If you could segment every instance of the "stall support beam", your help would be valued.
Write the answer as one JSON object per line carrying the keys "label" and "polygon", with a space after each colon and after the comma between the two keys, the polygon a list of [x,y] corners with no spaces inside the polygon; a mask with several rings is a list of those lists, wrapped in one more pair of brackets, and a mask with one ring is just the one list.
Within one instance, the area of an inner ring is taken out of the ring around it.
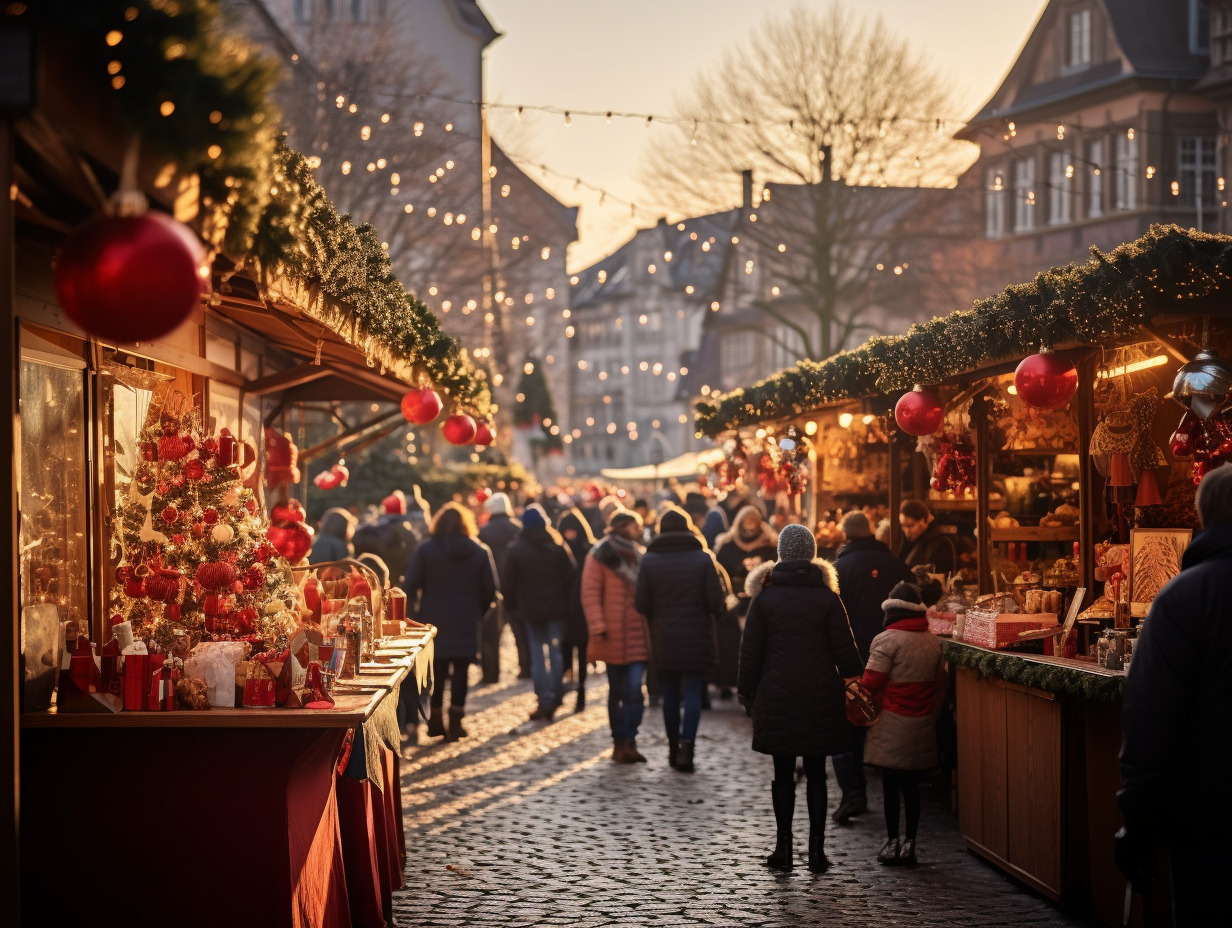
{"label": "stall support beam", "polygon": [[902,453],[899,433],[895,430],[889,434],[888,449],[889,473],[888,515],[890,531],[889,536],[889,543],[891,551],[898,553],[902,541],[901,530],[898,520],[899,507],[902,501]]}
{"label": "stall support beam", "polygon": [[979,588],[982,594],[994,590],[991,567],[992,544],[991,540],[990,495],[990,486],[992,474],[992,464],[990,457],[988,417],[984,415],[974,416],[977,472],[976,485],[976,530],[978,539],[977,552],[977,566]]}
{"label": "stall support beam", "polygon": [[1079,469],[1079,494],[1080,500],[1079,547],[1081,579],[1081,586],[1094,593],[1096,587],[1094,579],[1094,549],[1097,505],[1103,505],[1103,483],[1093,478],[1094,466],[1088,452],[1095,424],[1094,395],[1093,385],[1096,377],[1097,359],[1094,353],[1078,362],[1079,388],[1076,398],[1078,426],[1078,452],[1082,465]]}

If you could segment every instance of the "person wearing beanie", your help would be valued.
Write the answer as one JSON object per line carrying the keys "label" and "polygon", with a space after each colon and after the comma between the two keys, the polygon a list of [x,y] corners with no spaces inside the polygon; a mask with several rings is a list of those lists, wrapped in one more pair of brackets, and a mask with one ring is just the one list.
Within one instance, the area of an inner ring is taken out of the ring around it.
{"label": "person wearing beanie", "polygon": [[744,587],[750,598],[741,647],[738,696],[753,720],[753,750],[773,757],[774,778],[770,787],[777,832],[775,851],[764,862],[773,869],[790,869],[793,864],[792,826],[795,804],[796,759],[802,757],[807,781],[807,807],[809,819],[808,866],[814,872],[823,872],[830,866],[823,849],[827,804],[825,757],[850,750],[851,736],[845,710],[845,684],[858,678],[863,666],[839,594],[839,581],[833,565],[816,557],[816,542],[810,529],[798,524],[786,524],[778,537],[778,562],[759,565],[749,573]]}
{"label": "person wearing beanie", "polygon": [[358,527],[352,539],[355,555],[372,554],[380,558],[385,564],[388,570],[390,585],[402,588],[405,582],[405,574],[415,549],[422,538],[407,515],[407,498],[401,490],[395,490],[381,501],[381,514],[374,520]]}
{"label": "person wearing beanie", "polygon": [[[911,570],[882,543],[875,539],[867,515],[855,510],[847,514],[839,523],[845,540],[834,561],[839,580],[841,598],[845,607],[862,661],[867,662],[872,641],[882,630],[882,602],[889,598],[891,591],[898,583],[914,579]],[[852,751],[835,755],[832,760],[836,779],[842,792],[841,800],[833,815],[835,823],[845,824],[854,816],[867,810],[867,797],[864,770],[864,746],[868,728],[852,725]]]}
{"label": "person wearing beanie", "polygon": [[576,568],[573,555],[558,534],[548,526],[544,511],[536,504],[531,504],[522,513],[522,531],[508,551],[502,587],[506,605],[525,625],[537,706],[530,716],[532,720],[551,721],[563,700],[563,683],[562,642]]}
{"label": "person wearing beanie", "polygon": [[575,711],[580,712],[585,708],[585,689],[588,671],[588,656],[589,634],[581,601],[581,568],[589,552],[596,542],[588,521],[576,507],[570,506],[560,514],[557,524],[557,529],[573,555],[575,563],[578,567],[570,594],[570,604],[566,619],[562,652],[564,673],[576,686]]}
{"label": "person wearing beanie", "polygon": [[612,761],[619,763],[645,762],[646,758],[637,750],[636,739],[644,711],[642,690],[649,650],[644,617],[636,609],[634,597],[643,549],[638,542],[642,533],[641,518],[631,511],[618,507],[610,516],[605,537],[592,548],[584,561],[580,595],[589,635],[588,653],[589,659],[606,662],[609,682],[608,715],[613,741]]}
{"label": "person wearing beanie", "polygon": [[728,606],[720,620],[718,628],[719,663],[710,681],[720,687],[720,698],[729,699],[736,686],[741,634],[750,598],[743,588],[751,570],[764,563],[776,561],[777,555],[777,533],[771,528],[758,508],[750,505],[744,507],[736,514],[730,530],[718,535],[714,548],[716,559],[727,575],[736,596],[735,603]]}
{"label": "person wearing beanie", "polygon": [[694,748],[708,671],[717,663],[717,620],[726,603],[726,579],[687,514],[679,508],[669,507],[660,517],[656,536],[649,545],[638,574],[635,603],[638,612],[647,617],[652,639],[652,650],[658,666],[663,717],[669,748],[669,765],[681,773],[694,772]]}
{"label": "person wearing beanie", "polygon": [[[531,679],[531,663],[525,624],[516,610],[501,601],[482,621],[480,659],[483,684],[493,684],[500,680],[500,639],[504,627],[507,623],[513,631],[519,664],[518,679]],[[492,550],[503,592],[505,582],[505,570],[508,551],[522,529],[520,521],[514,517],[510,498],[503,491],[492,494],[482,505],[488,518],[479,532],[479,540]]]}
{"label": "person wearing beanie", "polygon": [[[876,857],[882,864],[914,866],[917,860],[916,838],[920,814],[919,773],[937,766],[936,720],[943,702],[946,683],[940,641],[927,629],[926,608],[918,588],[906,580],[895,585],[882,605],[884,631],[874,637],[861,683],[880,700],[881,711],[877,721],[870,729],[865,746],[864,761],[882,768],[884,809],[887,837]],[[900,793],[906,814],[905,835],[899,833]]]}

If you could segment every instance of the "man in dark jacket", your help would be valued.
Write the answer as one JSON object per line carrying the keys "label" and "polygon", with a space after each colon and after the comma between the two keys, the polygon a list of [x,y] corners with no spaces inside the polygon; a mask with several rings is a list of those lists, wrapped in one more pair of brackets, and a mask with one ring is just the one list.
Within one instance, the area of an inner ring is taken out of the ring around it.
{"label": "man in dark jacket", "polygon": [[538,704],[530,719],[551,721],[563,698],[562,642],[576,568],[573,556],[559,535],[547,525],[542,510],[532,504],[523,514],[521,534],[508,551],[502,585],[506,604],[524,620],[529,645],[530,665]]}
{"label": "man in dark jacket", "polygon": [[[846,610],[862,662],[867,663],[872,639],[883,630],[883,602],[890,598],[890,591],[900,582],[913,582],[912,571],[883,544],[875,539],[867,517],[861,512],[851,512],[844,517],[841,526],[845,542],[834,562],[839,581],[839,594]],[[867,728],[852,725],[852,751],[832,756],[835,776],[842,791],[842,798],[833,816],[835,823],[846,824],[851,817],[867,810],[863,752]]]}
{"label": "man in dark jacket", "polygon": [[[953,534],[944,530],[924,503],[918,500],[904,500],[900,506],[899,522],[904,539],[898,555],[909,568],[922,568],[931,564],[930,573],[948,575],[956,570],[958,559]],[[926,606],[935,603],[944,592],[940,583],[922,586],[921,592]]]}
{"label": "man in dark jacket", "polygon": [[356,557],[366,553],[375,554],[384,562],[388,570],[390,586],[404,588],[406,570],[420,537],[407,514],[407,498],[401,490],[396,490],[382,501],[382,513],[376,521],[358,527],[355,531],[352,541]]}
{"label": "man in dark jacket", "polygon": [[1232,625],[1227,608],[1232,599],[1232,467],[1224,465],[1208,473],[1197,490],[1196,507],[1203,530],[1182,554],[1182,571],[1161,590],[1139,632],[1125,688],[1123,710],[1123,743],[1120,758],[1122,787],[1117,796],[1125,827],[1117,834],[1117,865],[1139,890],[1149,891],[1153,885],[1157,846],[1166,849],[1170,863],[1174,928],[1227,925],[1230,917],[1224,880],[1232,867],[1232,808],[1226,794],[1232,779],[1232,740],[1228,736],[1232,707]]}
{"label": "man in dark jacket", "polygon": [[[486,684],[498,683],[500,670],[499,643],[503,625],[507,622],[513,631],[519,659],[519,679],[531,678],[530,659],[525,627],[514,610],[506,608],[502,602],[483,618],[481,638],[481,660],[482,682]],[[487,523],[479,530],[479,540],[491,550],[503,591],[505,566],[508,551],[521,530],[521,523],[514,517],[509,496],[499,491],[485,501],[484,508],[489,517]]]}

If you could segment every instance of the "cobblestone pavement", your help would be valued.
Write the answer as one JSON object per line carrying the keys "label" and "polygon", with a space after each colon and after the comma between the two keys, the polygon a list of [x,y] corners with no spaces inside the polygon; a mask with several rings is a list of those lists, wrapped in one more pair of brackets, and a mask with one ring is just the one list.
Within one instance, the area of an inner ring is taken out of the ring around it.
{"label": "cobblestone pavement", "polygon": [[[449,745],[434,739],[404,748],[403,789],[408,855],[407,889],[395,895],[396,924],[402,928],[438,926],[521,926],[595,928],[602,926],[886,926],[1025,926],[1045,928],[1080,925],[965,850],[949,805],[948,788],[927,793],[920,836],[920,865],[912,870],[879,866],[874,858],[883,836],[879,780],[869,777],[870,810],[845,828],[827,822],[828,873],[815,876],[806,869],[807,817],[800,788],[795,823],[797,869],[784,875],[766,869],[761,860],[772,849],[774,829],[769,792],[771,760],[750,750],[750,724],[737,703],[717,701],[703,716],[697,743],[697,773],[685,776],[667,767],[661,712],[648,706],[638,743],[649,764],[617,765],[611,763],[604,674],[590,676],[585,711],[574,713],[572,693],[552,724],[525,721],[535,704],[529,681],[514,679],[515,655],[506,647],[500,683],[473,687],[467,705],[469,738]],[[830,807],[837,805],[838,789],[830,775]]]}

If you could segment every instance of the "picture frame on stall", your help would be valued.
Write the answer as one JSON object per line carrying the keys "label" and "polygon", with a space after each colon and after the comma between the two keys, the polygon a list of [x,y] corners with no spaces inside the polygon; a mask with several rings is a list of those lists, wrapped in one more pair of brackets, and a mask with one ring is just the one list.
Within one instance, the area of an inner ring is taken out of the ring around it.
{"label": "picture frame on stall", "polygon": [[1166,583],[1180,572],[1183,553],[1191,542],[1193,533],[1191,529],[1152,528],[1131,530],[1130,553],[1129,599],[1131,616],[1145,618],[1155,597]]}

